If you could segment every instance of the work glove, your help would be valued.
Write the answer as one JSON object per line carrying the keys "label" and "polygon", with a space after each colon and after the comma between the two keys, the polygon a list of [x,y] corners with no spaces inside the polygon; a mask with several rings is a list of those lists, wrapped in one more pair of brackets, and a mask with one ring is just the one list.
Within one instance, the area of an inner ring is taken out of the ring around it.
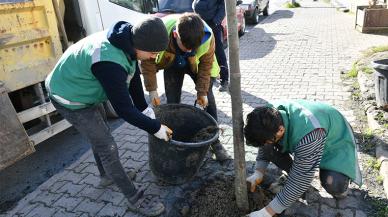
{"label": "work glove", "polygon": [[173,131],[166,126],[162,124],[158,132],[154,134],[154,136],[167,142],[171,138]]}
{"label": "work glove", "polygon": [[249,182],[250,182],[251,185],[250,190],[251,192],[255,192],[256,188],[256,186],[260,184],[263,180],[263,173],[257,170],[255,170],[255,171],[251,176],[247,177],[246,181]]}
{"label": "work glove", "polygon": [[198,96],[197,99],[197,104],[204,109],[208,106],[208,100],[207,96]]}
{"label": "work glove", "polygon": [[258,211],[252,212],[247,216],[249,217],[272,217],[272,215],[267,211],[265,207],[263,208],[262,209]]}
{"label": "work glove", "polygon": [[160,105],[160,99],[157,91],[155,89],[154,91],[150,91],[149,93],[149,97],[150,101],[153,106],[157,106]]}
{"label": "work glove", "polygon": [[142,111],[142,115],[143,114],[152,119],[153,119],[157,118],[155,116],[154,110],[150,107],[149,106],[144,110]]}

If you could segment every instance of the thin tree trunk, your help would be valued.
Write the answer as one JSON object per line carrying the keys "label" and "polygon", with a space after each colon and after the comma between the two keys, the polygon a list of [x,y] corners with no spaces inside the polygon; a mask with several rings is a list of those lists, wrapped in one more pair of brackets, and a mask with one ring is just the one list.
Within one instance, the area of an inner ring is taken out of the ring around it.
{"label": "thin tree trunk", "polygon": [[234,148],[234,152],[235,182],[235,191],[237,206],[242,210],[248,210],[249,208],[247,193],[246,176],[245,154],[243,132],[243,117],[242,108],[241,85],[241,76],[239,64],[239,47],[236,12],[236,0],[225,0],[226,8],[228,32],[229,69],[230,73],[230,92],[232,104],[233,135]]}

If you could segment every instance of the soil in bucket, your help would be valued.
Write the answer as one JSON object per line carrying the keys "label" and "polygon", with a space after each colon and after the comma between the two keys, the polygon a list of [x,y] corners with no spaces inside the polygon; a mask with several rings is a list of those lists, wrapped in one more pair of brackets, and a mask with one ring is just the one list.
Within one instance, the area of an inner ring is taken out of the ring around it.
{"label": "soil in bucket", "polygon": [[216,133],[219,129],[218,127],[213,126],[209,126],[204,128],[203,128],[196,133],[192,136],[193,137],[188,139],[188,142],[192,142],[194,143],[199,142],[206,141],[212,138]]}
{"label": "soil in bucket", "polygon": [[198,190],[191,193],[192,205],[190,211],[182,216],[199,217],[207,216],[218,217],[243,217],[252,212],[256,210],[260,210],[262,208],[270,202],[275,195],[270,192],[263,189],[258,186],[255,192],[251,193],[248,189],[248,199],[250,208],[249,212],[245,212],[238,209],[234,192],[234,177],[224,177],[224,178],[210,182],[206,185]]}

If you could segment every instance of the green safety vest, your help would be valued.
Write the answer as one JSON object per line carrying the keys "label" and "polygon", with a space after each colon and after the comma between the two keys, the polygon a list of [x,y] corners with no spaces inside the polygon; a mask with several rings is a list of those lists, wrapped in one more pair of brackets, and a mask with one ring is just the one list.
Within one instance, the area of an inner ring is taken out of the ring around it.
{"label": "green safety vest", "polygon": [[[211,38],[214,37],[212,31],[211,33],[211,37],[210,37],[202,44],[199,47],[196,51],[195,57],[197,70],[200,62],[200,57],[207,53],[208,49],[209,50]],[[169,34],[170,36],[176,24],[178,17],[177,15],[170,15],[168,16],[162,18],[162,19],[164,23]],[[220,68],[217,61],[216,57],[214,57],[214,58],[211,71],[211,77],[218,77],[220,72]],[[156,59],[156,64],[160,63],[163,57],[164,57],[165,51],[161,51],[158,55]],[[205,28],[206,28],[210,30],[212,29],[204,22]]]}
{"label": "green safety vest", "polygon": [[285,130],[284,136],[280,142],[283,148],[283,152],[293,153],[296,146],[304,136],[318,128],[323,128],[326,132],[327,137],[320,165],[320,168],[335,171],[343,174],[352,179],[354,183],[361,185],[362,183],[360,171],[357,158],[357,147],[351,127],[342,114],[332,107],[323,103],[300,100],[294,101],[276,101],[270,105],[276,108],[280,113],[282,117]]}
{"label": "green safety vest", "polygon": [[70,109],[79,109],[87,107],[106,101],[107,97],[104,90],[99,82],[92,73],[91,66],[95,63],[103,61],[113,62],[121,65],[128,72],[128,86],[130,80],[135,72],[136,68],[136,60],[129,60],[124,51],[112,45],[107,38],[107,31],[103,31],[91,35],[81,40],[67,49],[45,81],[50,97],[63,106]]}

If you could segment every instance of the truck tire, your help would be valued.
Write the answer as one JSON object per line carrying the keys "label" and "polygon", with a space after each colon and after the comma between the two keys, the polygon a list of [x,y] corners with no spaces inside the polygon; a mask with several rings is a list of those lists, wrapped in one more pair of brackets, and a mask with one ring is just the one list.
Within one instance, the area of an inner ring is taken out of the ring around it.
{"label": "truck tire", "polygon": [[263,12],[263,16],[268,16],[269,14],[268,13],[269,5],[268,5],[264,8]]}
{"label": "truck tire", "polygon": [[253,16],[251,22],[254,24],[258,24],[259,22],[259,15],[260,13],[258,9],[256,8],[253,14]]}

